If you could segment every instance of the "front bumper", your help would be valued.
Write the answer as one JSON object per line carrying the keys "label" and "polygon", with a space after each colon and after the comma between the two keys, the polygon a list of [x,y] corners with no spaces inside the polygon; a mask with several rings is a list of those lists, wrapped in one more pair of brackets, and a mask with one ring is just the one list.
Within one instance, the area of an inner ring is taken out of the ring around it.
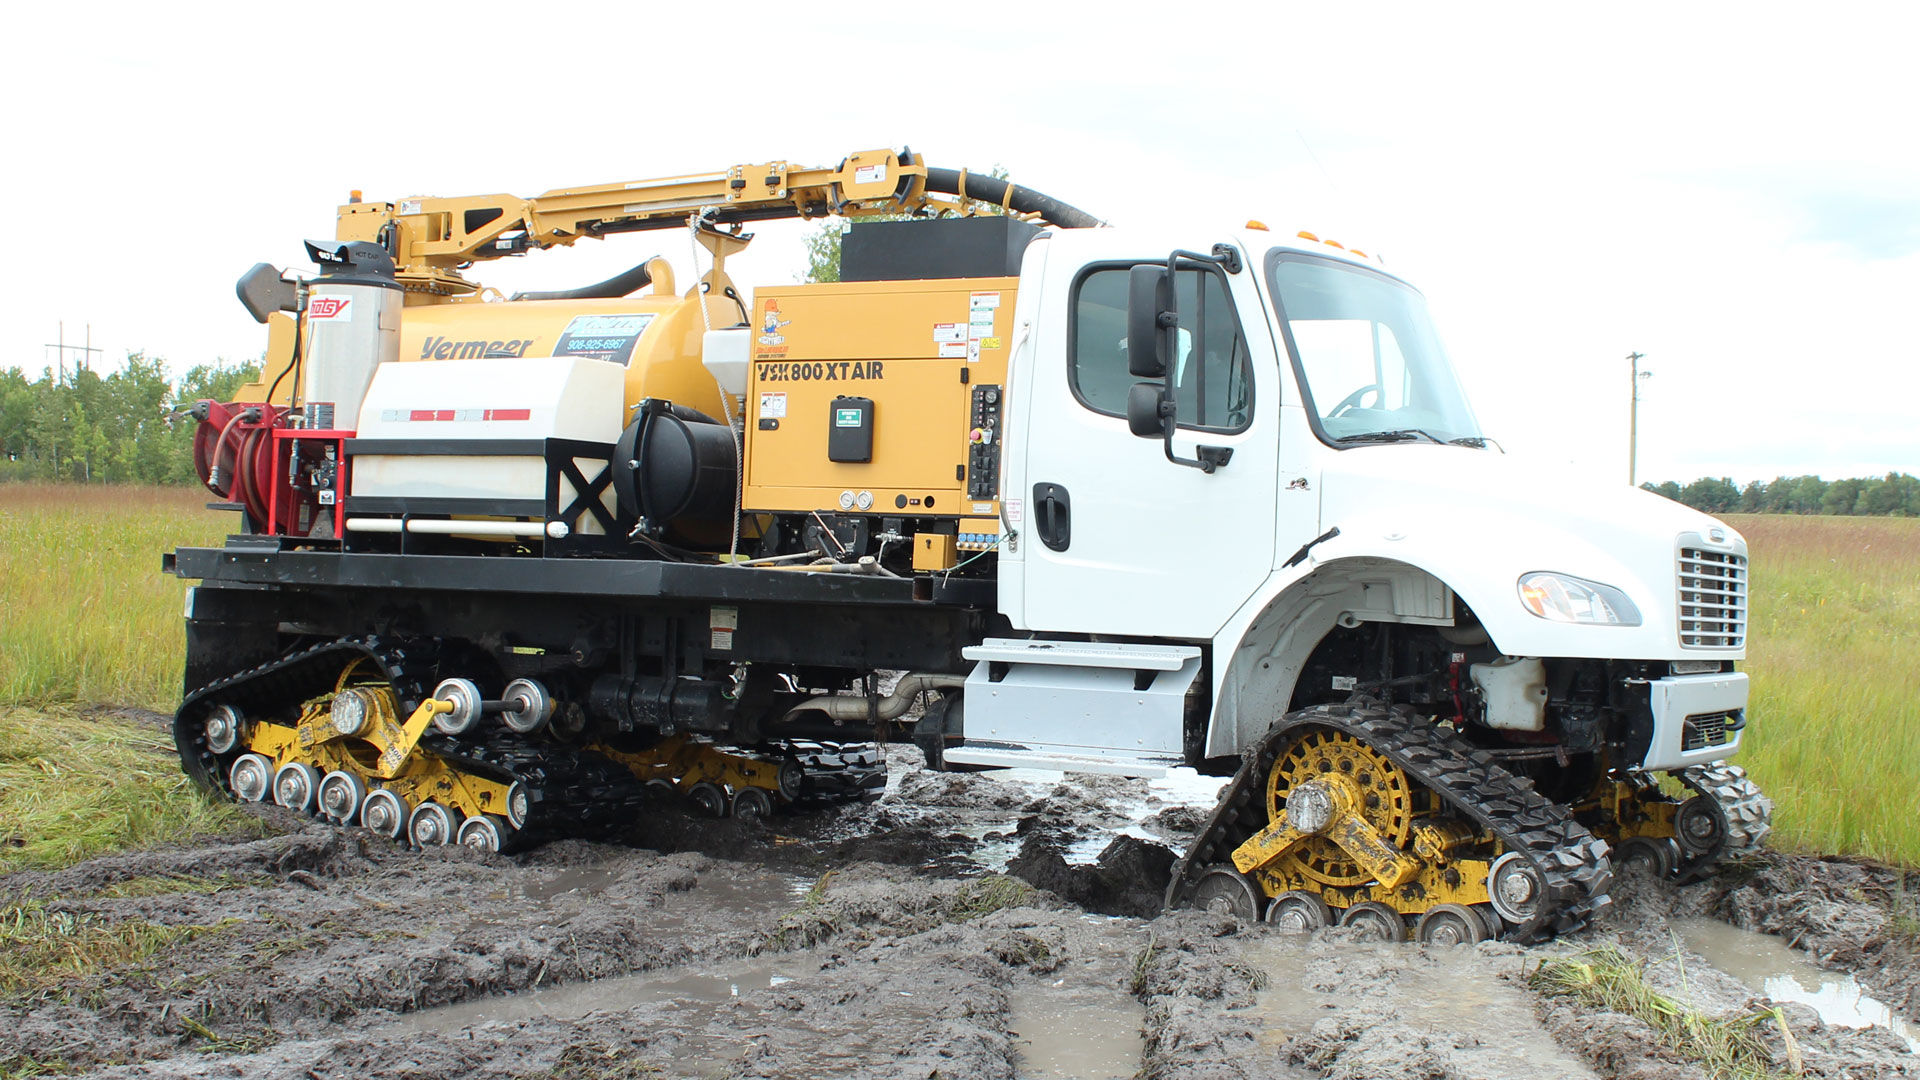
{"label": "front bumper", "polygon": [[1700,675],[1674,676],[1653,680],[1648,685],[1654,732],[1645,759],[1639,767],[1651,771],[1671,771],[1730,758],[1737,750],[1744,731],[1749,679],[1745,673],[1715,673]]}

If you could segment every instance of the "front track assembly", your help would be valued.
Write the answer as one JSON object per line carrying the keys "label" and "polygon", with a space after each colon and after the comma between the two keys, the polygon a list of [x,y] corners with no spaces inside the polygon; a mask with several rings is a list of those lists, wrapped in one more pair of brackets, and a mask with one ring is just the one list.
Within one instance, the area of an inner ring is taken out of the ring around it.
{"label": "front track assembly", "polygon": [[1436,942],[1470,942],[1496,937],[1528,943],[1580,927],[1605,905],[1612,876],[1605,843],[1576,821],[1567,808],[1537,793],[1531,781],[1507,772],[1491,755],[1406,708],[1353,702],[1308,708],[1284,716],[1249,750],[1198,840],[1177,865],[1165,899],[1169,907],[1190,903],[1306,930],[1339,921],[1396,941],[1406,937],[1410,920],[1417,939]]}
{"label": "front track assembly", "polygon": [[[203,788],[246,801],[267,801],[425,846],[455,842],[497,852],[558,836],[600,837],[635,822],[650,795],[670,794],[714,816],[766,817],[781,806],[872,797],[885,785],[884,764],[870,751],[808,743],[770,744],[747,751],[678,736],[638,748],[598,744],[553,719],[558,710],[539,684],[516,680],[497,701],[482,701],[475,683],[439,676],[458,667],[451,650],[434,641],[399,641],[368,637],[325,642],[215,682],[187,696],[174,720],[174,734],[185,772]],[[481,724],[483,716],[498,716],[501,725]]]}

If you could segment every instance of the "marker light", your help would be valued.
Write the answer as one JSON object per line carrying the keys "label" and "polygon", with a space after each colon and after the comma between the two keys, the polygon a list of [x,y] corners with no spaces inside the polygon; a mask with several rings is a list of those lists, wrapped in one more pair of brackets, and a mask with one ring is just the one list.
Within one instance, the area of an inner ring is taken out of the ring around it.
{"label": "marker light", "polygon": [[1265,231],[1270,231],[1269,227],[1261,221],[1249,219],[1244,227],[1250,230]]}
{"label": "marker light", "polygon": [[1314,234],[1307,231],[1303,230],[1296,233],[1297,237],[1314,242],[1319,242],[1319,238]]}
{"label": "marker light", "polygon": [[1622,591],[1611,586],[1562,574],[1534,572],[1522,576],[1517,582],[1520,602],[1536,616],[1556,622],[1593,625],[1636,626],[1641,624],[1641,613]]}

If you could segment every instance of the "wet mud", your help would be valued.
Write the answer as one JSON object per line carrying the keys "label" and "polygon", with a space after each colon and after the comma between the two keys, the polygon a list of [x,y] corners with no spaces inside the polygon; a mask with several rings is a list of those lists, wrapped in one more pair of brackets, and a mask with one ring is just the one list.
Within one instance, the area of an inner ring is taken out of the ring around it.
{"label": "wet mud", "polygon": [[0,903],[87,934],[160,935],[164,948],[88,955],[0,997],[0,1078],[54,1072],[133,1077],[601,1077],[1370,1078],[1689,1078],[1710,1074],[1636,1018],[1532,988],[1539,964],[1609,946],[1635,959],[1650,986],[1714,1018],[1781,1002],[1773,1043],[1782,1073],[1839,1078],[1920,1076],[1905,1022],[1917,1014],[1912,894],[1897,871],[1838,861],[1772,855],[1684,889],[1623,874],[1605,919],[1574,937],[1531,949],[1498,943],[1452,948],[1369,942],[1337,929],[1299,937],[1220,915],[1157,909],[1175,853],[1201,824],[1219,781],[925,772],[912,750],[893,749],[884,798],[750,823],[705,820],[665,804],[610,843],[563,842],[504,858],[454,849],[420,851],[264,808],[281,833],[96,859],[64,871],[0,877]]}

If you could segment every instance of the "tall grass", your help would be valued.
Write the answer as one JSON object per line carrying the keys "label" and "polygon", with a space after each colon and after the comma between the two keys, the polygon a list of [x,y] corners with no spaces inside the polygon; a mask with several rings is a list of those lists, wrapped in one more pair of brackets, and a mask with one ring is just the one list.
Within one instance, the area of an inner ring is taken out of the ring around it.
{"label": "tall grass", "polygon": [[1753,591],[1748,671],[1752,680],[1750,723],[1739,760],[1776,802],[1774,845],[1795,850],[1852,854],[1920,866],[1920,529],[1920,519],[1744,515],[1727,519],[1749,539]]}
{"label": "tall grass", "polygon": [[214,800],[196,791],[181,769],[168,728],[56,705],[32,709],[0,707],[0,874],[26,867],[58,868],[100,854],[179,841],[218,832],[264,835],[264,824],[229,803]]}
{"label": "tall grass", "polygon": [[232,515],[203,509],[210,496],[200,491],[176,488],[0,484],[0,704],[93,702],[135,705],[169,712],[178,702],[183,661],[182,608],[185,583],[160,573],[161,553],[179,545],[216,545],[238,522]]}

